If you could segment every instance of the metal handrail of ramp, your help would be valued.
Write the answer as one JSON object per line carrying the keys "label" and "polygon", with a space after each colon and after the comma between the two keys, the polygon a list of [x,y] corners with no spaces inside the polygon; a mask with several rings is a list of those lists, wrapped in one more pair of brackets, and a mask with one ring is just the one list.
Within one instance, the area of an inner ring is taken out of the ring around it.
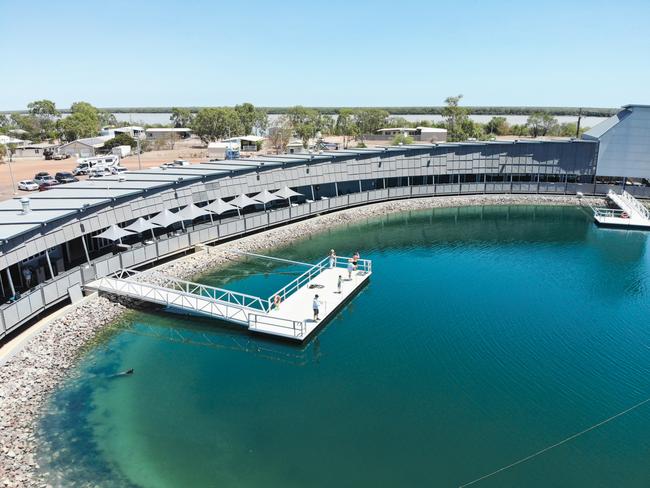
{"label": "metal handrail of ramp", "polygon": [[619,194],[610,189],[607,196],[615,203],[621,207],[628,207],[622,209],[629,212],[632,211],[639,215],[643,219],[650,220],[650,210],[643,205],[639,201],[626,191],[624,190]]}
{"label": "metal handrail of ramp", "polygon": [[212,286],[201,284],[180,279],[151,270],[141,272],[130,269],[123,269],[112,275],[119,279],[134,281],[154,285],[192,295],[197,295],[226,303],[232,305],[244,307],[266,312],[270,310],[267,306],[268,302],[259,297],[243,293]]}
{"label": "metal handrail of ramp", "polygon": [[[98,290],[188,311],[238,323],[248,325],[248,316],[252,313],[265,312],[263,299],[240,293],[176,279],[165,275],[144,273],[128,269],[123,269],[112,275],[100,278],[93,287]],[[155,276],[163,278],[165,284],[173,283],[174,287],[169,287],[156,283],[151,283],[141,278]]]}
{"label": "metal handrail of ramp", "polygon": [[281,329],[287,331],[287,335],[297,338],[303,338],[305,331],[305,322],[267,315],[266,314],[250,313],[248,316],[248,329],[254,331],[264,331],[259,326],[267,326]]}

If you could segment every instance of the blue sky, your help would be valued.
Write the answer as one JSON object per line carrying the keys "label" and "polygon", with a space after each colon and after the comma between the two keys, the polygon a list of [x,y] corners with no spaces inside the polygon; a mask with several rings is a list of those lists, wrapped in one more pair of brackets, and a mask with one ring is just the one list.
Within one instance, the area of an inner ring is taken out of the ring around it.
{"label": "blue sky", "polygon": [[61,108],[83,99],[97,106],[159,106],[228,105],[249,101],[257,105],[302,105],[368,106],[441,105],[446,96],[462,93],[466,105],[618,106],[629,103],[650,103],[650,0],[521,2],[507,1],[342,1],[228,2],[201,0],[169,1],[30,1],[0,0],[0,37],[3,46],[0,67],[0,110],[20,109],[33,99],[50,98]]}

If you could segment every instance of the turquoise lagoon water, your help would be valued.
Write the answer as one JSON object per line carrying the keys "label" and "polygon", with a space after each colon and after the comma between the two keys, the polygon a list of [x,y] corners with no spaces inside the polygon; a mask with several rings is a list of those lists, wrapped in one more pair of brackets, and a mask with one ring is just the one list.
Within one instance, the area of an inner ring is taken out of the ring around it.
{"label": "turquoise lagoon water", "polygon": [[[316,262],[333,246],[341,255],[358,251],[375,262],[371,282],[314,340],[301,347],[252,337],[236,327],[162,312],[135,312],[83,357],[73,378],[54,394],[41,424],[42,459],[51,479],[65,486],[211,487],[460,486],[594,424],[650,396],[650,263],[647,234],[597,229],[585,209],[552,207],[483,207],[405,213],[336,228],[273,252],[276,256]],[[650,485],[650,403],[527,462],[471,486],[484,487],[646,487]],[[255,260],[202,278],[204,282],[267,295],[290,279],[298,269]],[[134,367],[134,376],[114,378],[111,374]]]}

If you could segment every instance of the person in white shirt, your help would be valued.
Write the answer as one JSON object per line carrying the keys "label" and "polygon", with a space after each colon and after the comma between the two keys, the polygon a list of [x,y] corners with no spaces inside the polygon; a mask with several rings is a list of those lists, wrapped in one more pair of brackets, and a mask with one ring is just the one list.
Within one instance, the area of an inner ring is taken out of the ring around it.
{"label": "person in white shirt", "polygon": [[320,302],[318,294],[314,296],[313,305],[313,312],[314,316],[313,320],[316,321],[320,320],[318,316],[319,316],[319,310],[321,302]]}

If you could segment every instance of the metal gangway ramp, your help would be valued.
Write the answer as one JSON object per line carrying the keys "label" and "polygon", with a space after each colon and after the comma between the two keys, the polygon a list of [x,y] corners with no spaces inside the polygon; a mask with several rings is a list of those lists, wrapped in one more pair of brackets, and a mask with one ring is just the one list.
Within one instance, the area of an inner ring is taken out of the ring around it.
{"label": "metal gangway ramp", "polygon": [[[356,268],[348,279],[348,257],[338,257],[333,260],[327,257],[315,264],[299,263],[308,267],[307,271],[267,298],[263,298],[225,289],[178,279],[152,270],[138,271],[131,269],[122,269],[115,273],[98,279],[85,285],[87,289],[156,304],[192,314],[197,314],[247,327],[250,331],[304,342],[318,328],[334,316],[340,307],[366,284],[372,273],[372,261],[360,259]],[[319,321],[313,321],[312,302],[317,293],[321,304]],[[343,278],[341,293],[338,293],[338,276]],[[253,255],[261,258],[278,259],[265,256]]]}
{"label": "metal gangway ramp", "polygon": [[620,194],[610,189],[606,197],[618,207],[618,209],[606,208],[594,208],[594,218],[597,224],[605,226],[631,228],[641,228],[650,229],[650,210],[633,196],[624,190]]}

